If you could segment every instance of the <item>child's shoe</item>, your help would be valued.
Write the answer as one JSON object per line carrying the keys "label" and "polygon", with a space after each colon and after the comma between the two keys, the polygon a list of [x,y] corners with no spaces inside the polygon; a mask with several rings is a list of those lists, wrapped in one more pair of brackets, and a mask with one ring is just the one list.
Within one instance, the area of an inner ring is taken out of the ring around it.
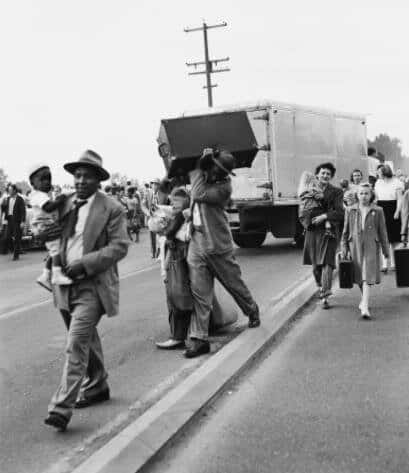
{"label": "child's shoe", "polygon": [[68,277],[62,273],[62,271],[61,267],[56,266],[52,268],[52,274],[51,283],[55,285],[71,285],[73,281]]}
{"label": "child's shoe", "polygon": [[45,289],[51,292],[52,292],[51,279],[51,271],[47,269],[44,269],[41,275],[37,278],[36,282]]}

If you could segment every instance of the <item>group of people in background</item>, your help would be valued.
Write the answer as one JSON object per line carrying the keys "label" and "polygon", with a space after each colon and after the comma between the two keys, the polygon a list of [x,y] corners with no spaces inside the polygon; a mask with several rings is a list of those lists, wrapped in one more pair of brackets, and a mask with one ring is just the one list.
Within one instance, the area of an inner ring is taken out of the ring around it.
{"label": "group of people in background", "polygon": [[381,273],[395,270],[394,251],[401,241],[406,242],[409,211],[409,199],[408,180],[401,171],[393,172],[390,165],[378,162],[376,169],[365,182],[363,172],[359,169],[353,169],[349,180],[342,180],[339,187],[332,184],[336,171],[334,165],[329,162],[318,166],[313,173],[305,172],[302,176],[298,192],[301,201],[299,216],[305,230],[305,237],[303,263],[312,266],[323,308],[330,309],[329,297],[332,293],[333,270],[335,269],[337,256],[343,259],[349,259],[353,264],[353,282],[360,288],[362,296],[358,307],[363,319],[368,320],[372,318],[369,305],[370,290],[373,285],[381,283]]}
{"label": "group of people in background", "polygon": [[[23,193],[16,184],[8,183],[4,191],[0,193],[0,254],[6,254],[11,253],[14,261],[18,260],[23,252],[22,237],[33,235],[31,198],[36,189],[32,188]],[[168,203],[169,192],[165,193],[161,190],[164,182],[159,179],[152,179],[152,181],[141,186],[137,186],[131,181],[127,181],[125,185],[112,184],[101,187],[101,191],[118,201],[125,210],[127,219],[127,231],[130,240],[136,243],[140,241],[140,232],[143,228],[147,228],[147,222],[158,204]],[[53,200],[62,195],[66,195],[75,192],[72,187],[63,188],[57,184],[53,184],[49,193]],[[158,257],[158,248],[156,235],[151,233],[151,251],[153,259]]]}

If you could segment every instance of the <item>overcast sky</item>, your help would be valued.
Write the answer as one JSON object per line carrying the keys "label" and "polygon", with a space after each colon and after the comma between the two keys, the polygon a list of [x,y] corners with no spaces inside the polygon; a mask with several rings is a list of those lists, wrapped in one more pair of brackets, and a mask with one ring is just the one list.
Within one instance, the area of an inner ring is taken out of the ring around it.
{"label": "overcast sky", "polygon": [[409,66],[408,41],[409,3],[405,0],[282,1],[262,0],[151,1],[139,0],[14,0],[0,3],[0,49],[1,53],[0,100],[0,164],[12,180],[24,179],[30,162],[46,161],[52,165],[56,182],[70,182],[70,177],[61,169],[64,162],[76,159],[85,148],[93,148],[102,155],[107,168],[142,180],[164,175],[164,169],[156,150],[156,138],[161,118],[172,116],[184,110],[205,106],[207,102],[203,76],[188,77],[185,61],[203,59],[202,33],[184,34],[184,26],[199,26],[204,18],[209,23],[226,21],[229,27],[212,30],[209,35],[211,57],[231,57],[231,72],[213,76],[219,87],[214,90],[215,105],[220,105],[266,98],[368,114],[368,136],[386,132],[401,139],[405,150],[409,152],[408,112],[409,108]]}

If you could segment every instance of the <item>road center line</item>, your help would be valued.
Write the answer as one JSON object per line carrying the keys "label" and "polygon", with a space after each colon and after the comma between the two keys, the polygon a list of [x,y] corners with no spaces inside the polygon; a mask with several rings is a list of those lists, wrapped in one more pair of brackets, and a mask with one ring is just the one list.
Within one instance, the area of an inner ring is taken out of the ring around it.
{"label": "road center line", "polygon": [[[11,318],[18,315],[44,306],[49,304],[53,302],[52,298],[50,298],[45,300],[27,305],[20,306],[15,309],[0,314],[0,322]],[[120,276],[120,280],[124,280],[136,275],[153,270],[153,269],[157,268],[157,264],[150,266],[133,271]]]}

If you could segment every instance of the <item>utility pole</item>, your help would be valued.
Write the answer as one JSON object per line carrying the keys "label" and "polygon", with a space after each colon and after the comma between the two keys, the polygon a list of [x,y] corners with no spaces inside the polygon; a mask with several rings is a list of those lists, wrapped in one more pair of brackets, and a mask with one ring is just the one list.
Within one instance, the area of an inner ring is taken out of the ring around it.
{"label": "utility pole", "polygon": [[189,67],[194,67],[196,70],[199,65],[204,65],[206,70],[192,72],[188,75],[197,75],[206,74],[206,84],[203,88],[207,89],[208,101],[208,106],[213,107],[213,102],[212,89],[218,85],[216,84],[212,84],[211,79],[211,74],[230,71],[230,68],[214,69],[213,66],[217,66],[218,63],[229,61],[229,57],[217,59],[209,59],[208,36],[207,30],[215,28],[226,27],[227,23],[225,22],[213,25],[208,25],[204,21],[202,27],[194,28],[186,28],[183,30],[187,33],[198,31],[203,31],[204,43],[204,61],[196,62],[188,62],[185,64]]}

